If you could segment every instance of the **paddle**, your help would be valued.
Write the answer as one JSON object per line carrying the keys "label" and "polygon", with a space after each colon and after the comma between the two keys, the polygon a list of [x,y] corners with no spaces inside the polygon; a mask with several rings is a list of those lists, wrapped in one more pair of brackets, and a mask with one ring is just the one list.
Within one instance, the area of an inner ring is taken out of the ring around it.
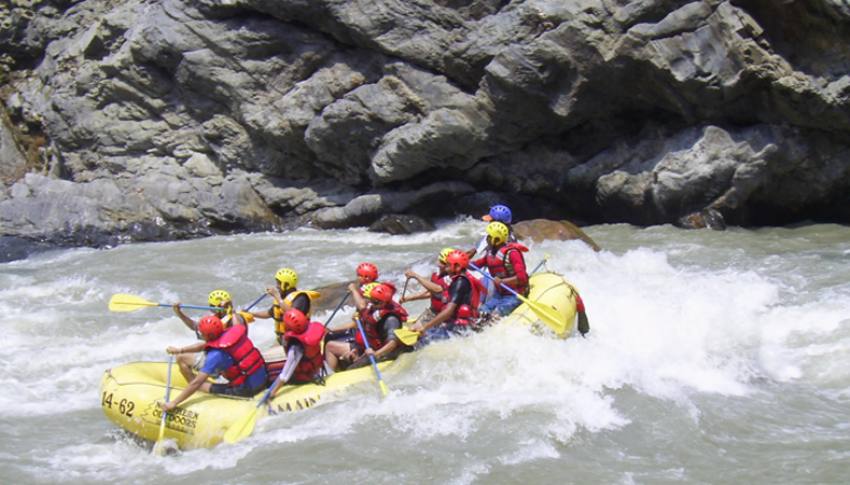
{"label": "paddle", "polygon": [[[157,440],[152,450],[152,454],[159,456],[162,456],[165,452],[165,448],[162,447],[167,416],[168,412],[162,411],[161,421]],[[169,403],[171,386],[171,371],[174,360],[174,356],[170,354],[167,369],[166,390],[165,391],[164,402]]]}
{"label": "paddle", "polygon": [[550,256],[549,254],[544,254],[544,257],[533,270],[528,274],[530,275],[535,274],[540,268],[546,264]]}
{"label": "paddle", "polygon": [[406,293],[406,291],[410,278],[406,278],[404,283],[402,292],[400,298],[400,300],[403,299]]}
{"label": "paddle", "polygon": [[[500,287],[505,289],[517,297],[520,301],[524,303],[542,320],[548,325],[554,329],[560,334],[566,330],[566,322],[562,321],[561,317],[555,309],[540,304],[540,303],[532,301],[525,297],[506,285],[500,285]],[[494,278],[472,263],[469,263],[470,267],[481,274],[492,281]]]}
{"label": "paddle", "polygon": [[[372,366],[377,378],[381,392],[384,397],[388,394],[388,389],[386,385],[383,380],[381,373],[378,367],[374,356],[370,354],[369,357]],[[361,322],[360,318],[356,318],[355,321],[364,343],[366,350],[370,349],[370,344],[369,346],[368,340]]]}
{"label": "paddle", "polygon": [[[109,310],[115,312],[130,312],[138,310],[145,307],[172,307],[172,304],[167,304],[152,302],[138,296],[129,294],[114,294],[110,299],[108,306]],[[181,305],[179,307],[184,308],[217,311],[221,311],[223,308],[207,306],[187,305]]]}
{"label": "paddle", "polygon": [[[324,325],[327,330],[327,327],[333,319],[335,315],[342,307],[348,298],[350,293],[346,292],[341,300],[328,319],[325,321]],[[329,332],[326,332],[322,340],[326,341],[329,334]],[[323,357],[325,354],[325,350],[323,347]]]}
{"label": "paddle", "polygon": [[[407,328],[402,327],[394,330],[395,336],[404,344],[408,346],[414,346],[420,337],[419,333],[412,331]],[[549,254],[545,254],[543,260],[541,260],[531,273],[532,274],[536,273],[540,268],[546,264],[550,256]]]}
{"label": "paddle", "polygon": [[341,300],[330,316],[326,321],[324,325],[327,329],[327,327],[330,323],[334,317],[336,313],[340,310],[348,298],[350,294],[350,293],[346,292]]}
{"label": "paddle", "polygon": [[237,420],[225,431],[223,439],[227,444],[233,444],[247,437],[252,433],[256,423],[258,411],[270,398],[272,387],[269,387],[253,410]]}
{"label": "paddle", "polygon": [[[259,409],[268,401],[271,396],[271,386],[264,394],[253,410],[237,420],[226,430],[223,438],[226,443],[233,444],[246,438],[251,435],[255,427],[258,416]],[[350,294],[346,293],[325,323],[325,327],[330,323],[337,312],[341,309]]]}
{"label": "paddle", "polygon": [[263,293],[262,295],[255,300],[247,307],[243,310],[247,312],[261,301],[268,296],[269,296],[268,293]]}
{"label": "paddle", "polygon": [[409,329],[404,327],[394,330],[395,335],[405,346],[412,346],[419,340],[420,334]]}

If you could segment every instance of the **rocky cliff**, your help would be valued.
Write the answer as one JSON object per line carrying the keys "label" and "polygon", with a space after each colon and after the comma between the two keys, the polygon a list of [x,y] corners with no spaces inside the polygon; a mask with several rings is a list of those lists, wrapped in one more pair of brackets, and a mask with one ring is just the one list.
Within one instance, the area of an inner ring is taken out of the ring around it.
{"label": "rocky cliff", "polygon": [[2,235],[77,244],[159,239],[310,223],[320,228],[368,224],[384,214],[450,215],[457,212],[479,213],[495,199],[513,203],[520,218],[563,216],[589,222],[668,223],[707,209],[738,225],[782,224],[808,219],[850,222],[850,4],[840,0],[192,0],[13,0],[0,6],[0,57],[4,113],[0,120],[0,222]]}

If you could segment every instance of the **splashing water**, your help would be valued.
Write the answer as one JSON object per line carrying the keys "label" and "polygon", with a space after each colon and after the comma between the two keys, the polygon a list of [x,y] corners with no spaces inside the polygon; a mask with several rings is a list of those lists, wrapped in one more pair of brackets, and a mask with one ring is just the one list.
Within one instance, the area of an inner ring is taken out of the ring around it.
{"label": "splashing water", "polygon": [[[357,262],[372,261],[401,288],[406,265],[425,275],[438,251],[448,245],[471,248],[484,228],[477,220],[448,221],[433,233],[408,236],[379,235],[360,229],[217,237],[194,241],[129,245],[109,250],[65,249],[0,266],[0,313],[4,393],[0,394],[0,483],[159,482],[181,478],[203,482],[276,483],[370,482],[529,483],[634,483],[676,481],[723,483],[844,482],[850,453],[850,228],[822,224],[794,229],[683,231],[668,226],[642,229],[624,225],[595,226],[586,230],[605,250],[597,254],[578,241],[532,244],[526,260],[532,268],[547,253],[549,269],[563,274],[581,290],[593,328],[587,339],[552,340],[535,336],[520,326],[498,325],[471,337],[443,342],[407,356],[384,376],[392,394],[381,401],[373,382],[359,385],[308,411],[264,418],[251,438],[239,444],[157,458],[107,421],[99,409],[98,384],[104,369],[133,360],[163,360],[165,346],[192,342],[194,338],[167,308],[150,308],[131,313],[107,313],[106,302],[113,293],[133,293],[155,302],[203,304],[210,289],[227,288],[243,306],[261,294],[281,265],[296,268],[303,289],[352,279]],[[252,337],[264,348],[273,340],[272,324],[253,324]],[[345,321],[352,307],[346,307],[334,320]]]}

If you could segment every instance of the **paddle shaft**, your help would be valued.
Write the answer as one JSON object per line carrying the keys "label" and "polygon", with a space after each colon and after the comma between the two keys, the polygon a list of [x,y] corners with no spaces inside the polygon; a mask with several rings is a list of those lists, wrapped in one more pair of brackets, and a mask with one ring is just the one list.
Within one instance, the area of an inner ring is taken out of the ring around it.
{"label": "paddle shaft", "polygon": [[[505,289],[511,293],[519,298],[522,302],[529,301],[525,297],[521,295],[512,288],[505,284],[500,284],[499,287]],[[476,271],[491,281],[495,282],[494,278],[486,272],[474,264],[470,262],[469,267]]]}
{"label": "paddle shaft", "polygon": [[251,303],[248,307],[244,309],[244,311],[248,311],[256,305],[266,297],[269,295],[267,293],[263,293],[263,294]]}
{"label": "paddle shaft", "polygon": [[269,387],[269,388],[263,395],[261,399],[258,403],[256,407],[258,408],[260,407],[268,401],[271,396],[271,392],[273,388],[273,385]]}
{"label": "paddle shaft", "polygon": [[[180,304],[179,306],[180,308],[195,309],[203,310],[218,311],[222,310],[222,308],[218,307],[191,305]],[[174,305],[170,304],[159,303],[155,306],[162,307],[171,307]]]}
{"label": "paddle shaft", "polygon": [[[164,399],[165,403],[168,403],[170,398],[171,384],[171,375],[172,367],[174,360],[174,356],[170,354],[167,368],[166,389]],[[158,438],[157,442],[161,442],[164,436],[165,426],[167,418],[168,413],[162,410],[162,414]]]}
{"label": "paddle shaft", "polygon": [[[369,358],[374,371],[382,391],[382,393],[385,393],[385,385],[383,381],[382,375],[377,365],[374,355],[369,354]],[[365,348],[368,350],[371,348],[368,342],[367,336],[361,322],[360,318],[356,318],[355,321],[364,343]]]}
{"label": "paddle shaft", "polygon": [[[498,285],[517,297],[521,302],[526,304],[538,317],[553,326],[561,327],[561,319],[559,315],[550,313],[555,310],[553,310],[530,300],[504,284]],[[468,263],[470,267],[492,281],[493,281],[493,277],[472,263]]]}
{"label": "paddle shaft", "polygon": [[403,287],[402,293],[400,298],[403,299],[406,293],[406,291],[410,278],[406,278]]}
{"label": "paddle shaft", "polygon": [[342,307],[348,298],[350,294],[350,293],[346,292],[341,300],[330,316],[326,321],[325,323],[325,327],[327,327],[330,323],[336,314]]}
{"label": "paddle shaft", "polygon": [[544,265],[545,265],[548,259],[549,258],[544,257],[544,259],[540,261],[530,274],[534,274]]}

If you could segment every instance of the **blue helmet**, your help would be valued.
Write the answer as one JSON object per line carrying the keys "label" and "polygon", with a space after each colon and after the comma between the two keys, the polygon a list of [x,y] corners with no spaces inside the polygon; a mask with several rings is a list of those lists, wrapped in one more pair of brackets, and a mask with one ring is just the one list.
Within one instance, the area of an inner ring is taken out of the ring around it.
{"label": "blue helmet", "polygon": [[482,219],[486,221],[492,221],[501,222],[506,224],[510,224],[512,220],[512,215],[511,211],[507,206],[500,204],[491,207],[488,215],[485,215]]}

